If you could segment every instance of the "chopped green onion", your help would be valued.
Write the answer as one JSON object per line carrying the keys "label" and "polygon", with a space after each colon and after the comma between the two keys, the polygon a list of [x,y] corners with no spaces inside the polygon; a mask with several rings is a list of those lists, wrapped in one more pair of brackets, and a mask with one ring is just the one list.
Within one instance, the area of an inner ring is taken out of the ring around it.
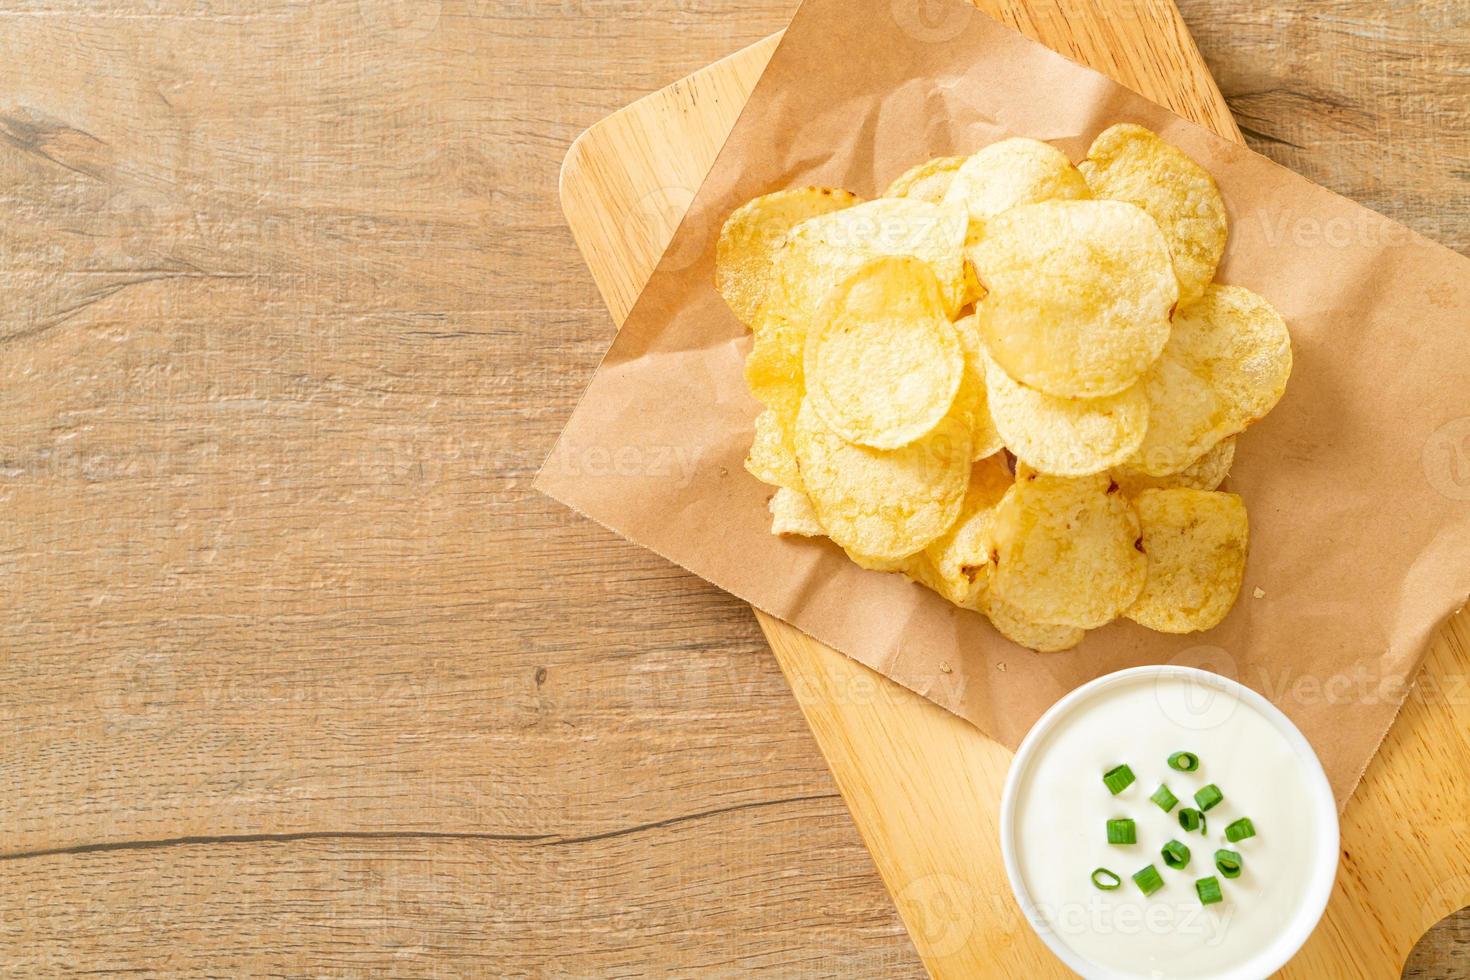
{"label": "chopped green onion", "polygon": [[1222,900],[1222,893],[1218,879],[1212,876],[1196,880],[1196,887],[1197,893],[1202,905],[1216,904]]}
{"label": "chopped green onion", "polygon": [[1223,800],[1223,795],[1215,784],[1210,784],[1195,792],[1194,797],[1201,811],[1207,811],[1215,806]]}
{"label": "chopped green onion", "polygon": [[1225,833],[1227,840],[1233,843],[1256,836],[1256,832],[1252,822],[1249,818],[1241,818],[1226,826]]}
{"label": "chopped green onion", "polygon": [[1132,875],[1132,879],[1146,897],[1151,895],[1163,887],[1164,882],[1154,866],[1151,864]]}
{"label": "chopped green onion", "polygon": [[1162,847],[1162,857],[1167,866],[1174,869],[1183,869],[1189,862],[1191,854],[1187,846],[1176,840],[1171,840]]}
{"label": "chopped green onion", "polygon": [[1197,770],[1199,766],[1199,759],[1195,754],[1188,752],[1177,752],[1169,755],[1168,762],[1170,768],[1183,772],[1192,772]]}
{"label": "chopped green onion", "polygon": [[1150,799],[1154,802],[1166,813],[1171,811],[1178,801],[1174,794],[1170,791],[1166,785],[1161,784]]}
{"label": "chopped green onion", "polygon": [[1106,826],[1108,843],[1115,845],[1123,844],[1130,845],[1136,843],[1136,831],[1135,822],[1131,819],[1124,818],[1122,819],[1109,819]]}
{"label": "chopped green onion", "polygon": [[1104,774],[1103,779],[1111,794],[1116,796],[1129,786],[1136,780],[1130,767],[1125,764],[1117,766]]}
{"label": "chopped green onion", "polygon": [[1181,827],[1186,831],[1192,832],[1197,830],[1202,834],[1207,833],[1207,819],[1202,811],[1191,808],[1181,808],[1178,817]]}
{"label": "chopped green onion", "polygon": [[1242,869],[1242,859],[1240,854],[1234,851],[1226,849],[1220,849],[1215,852],[1215,859],[1216,867],[1223,876],[1229,879],[1233,879],[1240,876]]}
{"label": "chopped green onion", "polygon": [[1099,867],[1091,873],[1091,880],[1095,887],[1101,890],[1116,890],[1121,885],[1121,879],[1113,872],[1108,869]]}

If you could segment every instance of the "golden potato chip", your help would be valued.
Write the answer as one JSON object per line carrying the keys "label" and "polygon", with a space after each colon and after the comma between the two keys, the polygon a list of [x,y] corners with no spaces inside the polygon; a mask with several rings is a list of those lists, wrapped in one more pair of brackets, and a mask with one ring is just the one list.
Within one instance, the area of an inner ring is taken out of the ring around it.
{"label": "golden potato chip", "polygon": [[853,563],[866,570],[890,573],[904,571],[914,559],[912,555],[901,559],[890,559],[873,557],[853,550],[844,549],[845,554]]}
{"label": "golden potato chip", "polygon": [[970,307],[982,300],[986,291],[980,283],[973,264],[967,257],[963,264],[963,290],[961,300],[961,308]]}
{"label": "golden potato chip", "polygon": [[909,557],[945,532],[956,521],[967,488],[970,468],[970,434],[963,421],[947,416],[932,432],[900,449],[880,450],[849,443],[827,426],[808,400],[803,402],[795,431],[795,451],[807,493],[830,538],[846,550],[881,563]]}
{"label": "golden potato chip", "polygon": [[1289,331],[1283,317],[1263,297],[1239,286],[1210,285],[1197,303],[1181,308],[1174,321],[1174,346],[1192,362],[1207,367],[1211,385],[1227,404],[1233,421],[1243,428],[1261,419],[1273,409],[1284,393],[1293,362]]}
{"label": "golden potato chip", "polygon": [[991,584],[993,594],[1014,607],[1021,616],[1035,622],[1091,629],[1109,622],[1133,603],[1144,583],[1148,563],[1139,548],[1139,521],[1128,501],[1104,473],[1075,479],[1029,474],[1020,476],[996,509],[992,527],[995,548]]}
{"label": "golden potato chip", "polygon": [[996,630],[1014,643],[1040,653],[1060,652],[1074,648],[1085,638],[1085,630],[1075,627],[1037,623],[1021,614],[1015,607],[990,594],[984,601],[982,610]]}
{"label": "golden potato chip", "polygon": [[860,198],[845,190],[821,187],[802,187],[783,190],[755,198],[731,213],[724,223],[716,245],[715,272],[716,286],[729,307],[745,325],[752,326],[771,274],[774,255],[790,229],[810,217],[846,208],[858,203]]}
{"label": "golden potato chip", "polygon": [[985,381],[985,370],[976,319],[973,314],[953,324],[965,357],[965,369],[955,401],[955,410],[970,420],[974,459],[981,460],[998,453],[1005,447],[990,413]]}
{"label": "golden potato chip", "polygon": [[1142,527],[1143,548],[1147,556],[1147,576],[1143,589],[1124,615],[1147,628],[1169,633],[1186,633],[1209,629],[1218,624],[1232,608],[1243,580],[1248,544],[1248,518],[1243,500],[1234,494],[1178,488],[1144,491],[1133,501]]}
{"label": "golden potato chip", "polygon": [[971,244],[983,237],[989,220],[1016,206],[1052,200],[1080,200],[1092,196],[1082,175],[1062,152],[1052,145],[1030,138],[1010,138],[988,145],[965,161],[958,169],[944,197],[944,203],[964,206],[970,222],[969,237]]}
{"label": "golden potato chip", "polygon": [[1127,469],[1148,475],[1164,477],[1181,471],[1232,432],[1228,414],[1203,372],[1176,351],[1166,348],[1164,354],[1145,377],[1143,386],[1149,402],[1150,424],[1140,448],[1124,464]]}
{"label": "golden potato chip", "polygon": [[937,157],[911,168],[893,181],[884,193],[885,198],[910,198],[939,204],[953,179],[955,173],[966,160],[964,156]]}
{"label": "golden potato chip", "polygon": [[958,518],[951,527],[909,560],[905,570],[914,580],[934,590],[954,604],[979,611],[981,599],[988,589],[991,544],[990,527],[993,509],[1014,481],[1001,456],[993,456],[975,464]]}
{"label": "golden potato chip", "polygon": [[1150,405],[1150,426],[1142,445],[1126,466],[1152,476],[1166,476],[1180,472],[1229,435],[1238,433],[1270,411],[1283,394],[1292,366],[1290,337],[1284,320],[1264,299],[1241,287],[1210,285],[1200,301],[1176,313],[1171,338],[1159,362],[1152,368],[1144,382]]}
{"label": "golden potato chip", "polygon": [[809,320],[817,314],[831,289],[854,273],[861,265],[875,258],[909,255],[928,263],[938,279],[948,314],[958,310],[963,291],[963,246],[966,222],[960,211],[909,198],[882,198],[804,221],[790,231],[776,259],[774,273],[785,287],[783,301],[791,314]]}
{"label": "golden potato chip", "polygon": [[[794,420],[804,393],[804,377],[801,368],[806,326],[805,321],[792,318],[775,303],[767,302],[757,313],[753,345],[744,367],[745,380],[753,396],[774,412],[790,429],[794,429]],[[773,282],[767,298],[772,298],[780,286]]]}
{"label": "golden potato chip", "polygon": [[1114,480],[1131,499],[1146,489],[1161,489],[1184,488],[1200,490],[1215,490],[1223,483],[1233,463],[1235,453],[1236,437],[1232,436],[1223,440],[1177,474],[1159,477],[1153,477],[1127,466],[1115,467],[1111,472]]}
{"label": "golden potato chip", "polygon": [[754,396],[786,417],[794,418],[804,390],[803,357],[807,334],[832,289],[869,260],[882,257],[911,255],[928,263],[939,281],[947,315],[957,312],[965,290],[962,255],[965,221],[959,211],[905,198],[876,200],[812,218],[791,229],[777,254],[765,298],[754,323],[755,343],[746,365],[746,379]]}
{"label": "golden potato chip", "polygon": [[780,487],[769,501],[768,508],[772,516],[772,533],[778,535],[789,535],[811,537],[821,537],[826,535],[808,498],[803,494],[786,487]]}
{"label": "golden potato chip", "polygon": [[1192,159],[1148,129],[1134,124],[1120,124],[1103,131],[1095,140],[1079,167],[1095,197],[1127,202],[1143,209],[1156,221],[1167,242],[1178,280],[1181,306],[1197,300],[1214,277],[1227,239],[1227,218],[1224,204],[1213,177]]}
{"label": "golden potato chip", "polygon": [[1102,472],[1131,457],[1143,441],[1148,425],[1148,400],[1140,383],[1118,394],[1094,399],[1063,399],[1026,387],[1011,378],[983,352],[989,411],[1006,447],[1035,471],[1058,476],[1083,476]]}
{"label": "golden potato chip", "polygon": [[774,486],[791,489],[799,494],[804,493],[789,432],[785,430],[778,415],[772,410],[767,409],[759,414],[755,421],[755,434],[751,449],[744,463],[746,470],[761,481]]}
{"label": "golden potato chip", "polygon": [[1139,208],[1116,201],[1053,201],[1015,207],[989,222],[987,233],[970,254],[987,294],[977,307],[981,335],[992,358],[1016,381],[1060,397],[1101,397],[1118,393],[1133,385],[1158,358],[1170,335],[1169,316],[1177,298],[1177,284],[1164,240],[1154,222]]}
{"label": "golden potato chip", "polygon": [[869,262],[833,290],[805,347],[805,376],[808,400],[830,428],[848,441],[880,449],[894,449],[912,442],[934,428],[953,406],[965,362],[954,327],[946,317],[936,277],[925,263],[910,256],[880,258]]}

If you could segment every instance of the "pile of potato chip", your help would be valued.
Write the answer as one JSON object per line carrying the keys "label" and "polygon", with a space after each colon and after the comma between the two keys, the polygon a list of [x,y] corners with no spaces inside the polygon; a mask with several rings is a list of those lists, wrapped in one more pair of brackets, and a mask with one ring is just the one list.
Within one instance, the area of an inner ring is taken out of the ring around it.
{"label": "pile of potato chip", "polygon": [[1214,627],[1233,606],[1244,574],[1249,525],[1241,498],[1216,490],[1231,469],[1236,435],[1270,411],[1283,394],[1293,359],[1283,317],[1254,292],[1213,282],[1228,234],[1225,208],[1213,178],[1193,160],[1146,128],[1124,123],[1102,132],[1077,167],[1051,144],[1023,138],[1000,140],[972,156],[931,159],[897,178],[882,198],[865,202],[846,190],[802,186],[756,198],[729,215],[717,245],[716,284],[729,306],[755,335],[745,379],[766,410],[758,416],[747,470],[778,489],[770,502],[774,534],[829,537],[863,568],[903,573],[958,605],[983,613],[1007,638],[1037,651],[1061,651],[1120,615],[1155,630],[1180,634]]}

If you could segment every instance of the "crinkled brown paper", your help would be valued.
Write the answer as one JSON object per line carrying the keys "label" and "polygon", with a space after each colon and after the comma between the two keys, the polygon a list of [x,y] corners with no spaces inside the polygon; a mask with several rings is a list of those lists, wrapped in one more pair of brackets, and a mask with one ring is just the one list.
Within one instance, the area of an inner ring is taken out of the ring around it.
{"label": "crinkled brown paper", "polygon": [[[1228,673],[1267,696],[1291,716],[1315,746],[1340,799],[1346,801],[1396,714],[1433,631],[1470,593],[1470,261],[1164,109],[981,15],[897,23],[892,0],[806,0],[672,241],[536,481],[538,489],[953,711],[1012,748],[1049,704],[1089,678],[1134,665],[1180,661]],[[898,576],[861,571],[828,542],[772,537],[766,503],[773,491],[742,469],[758,408],[741,379],[750,337],[711,287],[714,241],[726,213],[753,196],[792,185],[829,184],[874,197],[902,170],[931,156],[969,153],[999,138],[1021,135],[1052,141],[1077,161],[1100,130],[1122,120],[1150,126],[1202,163],[1218,179],[1233,225],[1219,279],[1261,292],[1285,315],[1294,337],[1295,369],[1285,397],[1270,416],[1243,435],[1227,488],[1244,496],[1250,512],[1252,546],[1242,594],[1228,619],[1209,633],[1170,637],[1123,621],[1094,632],[1073,652],[1037,655],[1005,641],[981,618]]]}

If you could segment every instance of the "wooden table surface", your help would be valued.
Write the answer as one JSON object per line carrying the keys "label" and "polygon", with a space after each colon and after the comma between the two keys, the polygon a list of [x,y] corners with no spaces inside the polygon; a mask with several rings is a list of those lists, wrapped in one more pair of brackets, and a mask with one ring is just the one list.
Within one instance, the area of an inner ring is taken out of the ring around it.
{"label": "wooden table surface", "polygon": [[[922,970],[748,608],[529,491],[530,480],[611,337],[611,323],[559,217],[556,168],[578,131],[623,104],[783,26],[796,0],[530,3],[523,0],[59,0],[0,3],[0,784],[0,975],[100,972],[364,976],[736,974],[914,976]],[[1181,9],[1253,146],[1294,169],[1470,254],[1470,6],[1460,0],[1183,0]],[[1470,971],[1464,922],[1449,922],[1414,953],[1409,976],[1454,978]]]}

